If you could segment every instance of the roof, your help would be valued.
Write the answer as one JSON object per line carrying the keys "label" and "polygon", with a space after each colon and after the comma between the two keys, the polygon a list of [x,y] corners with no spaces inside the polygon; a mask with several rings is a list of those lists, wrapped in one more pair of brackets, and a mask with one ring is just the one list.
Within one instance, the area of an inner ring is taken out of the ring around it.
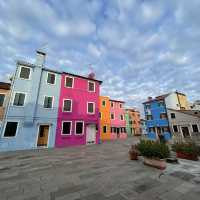
{"label": "roof", "polygon": [[125,101],[118,100],[110,99],[110,101],[116,102],[125,103]]}
{"label": "roof", "polygon": [[198,110],[177,110],[169,108],[166,109],[176,112],[179,112],[185,114],[191,115],[197,117],[199,117],[200,119],[200,111]]}
{"label": "roof", "polygon": [[0,89],[10,90],[11,84],[9,83],[4,82],[0,82]]}
{"label": "roof", "polygon": [[[75,74],[67,72],[61,71],[59,71],[51,69],[45,67],[41,69],[43,69],[43,70],[55,73],[62,74],[62,73],[67,74],[71,76],[73,76],[88,80],[100,82],[98,83],[102,84],[102,81],[95,79],[93,79],[88,77]],[[17,61],[17,64],[28,66],[33,68],[37,66],[34,64],[28,63],[30,62],[21,61]]]}
{"label": "roof", "polygon": [[127,108],[126,111],[135,112],[141,113],[139,111],[133,108]]}
{"label": "roof", "polygon": [[143,103],[143,104],[150,103],[154,101],[164,100],[169,94],[168,92],[167,94],[161,95],[151,99],[144,102]]}

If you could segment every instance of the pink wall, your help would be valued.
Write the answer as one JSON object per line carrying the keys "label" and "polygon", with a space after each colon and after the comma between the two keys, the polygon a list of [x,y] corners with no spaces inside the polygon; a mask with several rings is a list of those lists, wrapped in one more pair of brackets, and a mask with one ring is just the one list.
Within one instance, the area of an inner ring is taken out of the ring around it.
{"label": "pink wall", "polygon": [[[98,130],[96,136],[96,143],[98,143],[100,135],[99,116],[99,102],[98,104],[99,96],[99,89],[100,83],[97,81],[95,81],[95,92],[88,92],[88,81],[89,80],[74,76],[74,85],[73,88],[67,88],[63,85],[65,85],[65,76],[69,76],[66,74],[62,74],[61,87],[60,98],[59,102],[58,115],[56,135],[56,139],[55,146],[58,147],[62,147],[76,145],[81,145],[86,144],[86,126],[89,124],[95,124],[98,126]],[[65,136],[61,135],[62,123],[64,120],[68,121],[66,120],[72,121],[72,134],[67,136]],[[75,121],[80,121],[84,121],[85,126],[84,127],[84,132],[83,136],[75,135]],[[63,99],[72,99],[72,112],[68,113],[64,112],[62,112],[63,103]],[[87,114],[87,102],[95,102],[95,114],[89,115],[91,114]],[[70,75],[70,77],[73,77],[73,76]]]}
{"label": "pink wall", "polygon": [[[125,113],[125,111],[123,107],[124,105],[124,103],[116,101],[109,101],[113,103],[114,107],[111,107],[110,109],[110,113],[114,113],[114,117],[116,118],[112,119],[111,120],[111,127],[115,127],[119,128],[124,127],[126,128]],[[122,139],[123,139],[127,138],[127,134],[125,132],[121,132],[121,129],[120,131],[119,138]],[[111,138],[112,140],[117,139],[117,134],[115,133],[111,133]],[[124,120],[122,120],[120,119],[120,115],[123,115],[124,116]],[[122,104],[122,108],[120,108],[120,104]]]}

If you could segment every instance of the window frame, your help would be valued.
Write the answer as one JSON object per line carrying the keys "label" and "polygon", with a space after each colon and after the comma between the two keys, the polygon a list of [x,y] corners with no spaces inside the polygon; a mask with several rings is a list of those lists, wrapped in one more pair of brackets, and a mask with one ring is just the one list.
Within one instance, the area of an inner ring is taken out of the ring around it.
{"label": "window frame", "polygon": [[[43,106],[44,109],[53,109],[54,107],[54,96],[52,96],[44,95]],[[44,107],[45,101],[45,97],[51,97],[52,99],[52,107],[50,108],[46,108]]]}
{"label": "window frame", "polygon": [[[103,129],[102,131],[105,135],[107,133],[107,126],[105,126],[107,125],[103,126]],[[106,131],[104,131],[104,127],[105,129]]]}
{"label": "window frame", "polygon": [[[95,102],[91,102],[87,102],[87,114],[92,115],[96,114],[95,113]],[[89,112],[88,113],[89,109],[88,111],[89,105],[91,103],[93,104],[93,113]]]}
{"label": "window frame", "polygon": [[[106,107],[106,101],[104,100],[102,100],[102,106],[105,107]],[[105,102],[105,105],[103,105],[103,102]]]}
{"label": "window frame", "polygon": [[[72,134],[72,121],[68,120],[64,120],[62,121],[61,134],[63,136],[71,136]],[[70,122],[70,133],[68,134],[63,134],[63,124],[66,122]]]}
{"label": "window frame", "polygon": [[[95,89],[96,85],[94,81],[90,81],[89,79],[88,84],[88,92],[95,92],[96,91],[96,87]],[[94,84],[94,90],[92,91],[89,90],[89,84],[92,83]]]}
{"label": "window frame", "polygon": [[[47,72],[46,83],[49,85],[56,85],[56,74],[52,72]],[[49,74],[53,74],[55,77],[54,83],[48,83],[48,76]]]}
{"label": "window frame", "polygon": [[[6,120],[6,122],[3,128],[3,133],[2,138],[12,139],[17,137],[18,132],[19,128],[20,121],[18,120]],[[5,135],[6,126],[8,122],[17,122],[17,127],[16,131],[15,136],[10,136],[12,137],[6,136]]]}
{"label": "window frame", "polygon": [[[124,121],[124,115],[123,114],[120,114],[120,119],[121,121]],[[121,117],[123,117],[121,118]],[[122,119],[123,118],[123,119]]]}
{"label": "window frame", "polygon": [[[20,67],[19,74],[18,78],[22,80],[31,80],[31,74],[32,76],[31,67],[29,67],[21,65]],[[28,78],[24,78],[20,77],[22,69],[23,68],[25,68],[30,69],[29,78],[27,79]]]}
{"label": "window frame", "polygon": [[0,95],[4,95],[4,97],[3,101],[2,106],[0,104],[0,108],[1,106],[3,109],[5,102],[6,98],[6,94],[4,93],[0,93]]}
{"label": "window frame", "polygon": [[[115,120],[115,114],[113,113],[110,113],[110,118],[111,120]],[[112,115],[113,114],[113,118],[111,117]]]}
{"label": "window frame", "polygon": [[[170,113],[171,120],[172,119],[176,119],[176,117],[175,113]],[[174,117],[171,116],[174,115]]]}
{"label": "window frame", "polygon": [[[71,99],[63,99],[62,112],[71,113],[73,109],[73,100]],[[65,111],[64,108],[64,101],[67,101],[65,100],[70,100],[71,102],[71,107],[70,111]]]}
{"label": "window frame", "polygon": [[[173,130],[174,133],[178,133],[179,131],[178,125],[172,125],[174,126],[172,126]],[[174,130],[174,127],[176,126],[177,127],[177,131]]]}
{"label": "window frame", "polygon": [[[199,128],[198,124],[192,124],[192,133],[199,133]],[[197,128],[197,132],[195,131],[194,130],[193,126],[196,126]]]}
{"label": "window frame", "polygon": [[[17,107],[23,107],[21,108],[25,107],[26,103],[26,101],[27,93],[25,92],[15,91],[13,97],[12,102],[12,106]],[[24,100],[24,104],[22,106],[18,105],[14,105],[14,104],[16,93],[23,94],[25,95]]]}
{"label": "window frame", "polygon": [[110,104],[111,108],[114,108],[114,102],[111,101]]}
{"label": "window frame", "polygon": [[[71,76],[66,75],[65,78],[65,80],[64,85],[65,83],[64,87],[67,88],[74,88],[74,78],[75,77]],[[66,86],[66,80],[67,78],[71,78],[72,80],[72,87]]]}
{"label": "window frame", "polygon": [[[80,136],[84,135],[84,131],[85,127],[84,121],[80,120],[81,121],[75,121],[75,135]],[[83,125],[82,132],[81,134],[77,134],[76,130],[77,132],[76,128],[77,129],[76,125],[78,125],[76,124],[80,122],[82,122]]]}

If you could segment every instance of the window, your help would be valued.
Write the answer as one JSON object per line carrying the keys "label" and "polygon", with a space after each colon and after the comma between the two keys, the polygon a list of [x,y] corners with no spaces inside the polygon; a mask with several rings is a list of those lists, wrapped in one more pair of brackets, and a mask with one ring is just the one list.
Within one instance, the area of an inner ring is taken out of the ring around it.
{"label": "window", "polygon": [[83,133],[84,127],[84,123],[81,121],[76,121],[75,132],[77,135],[82,135]]}
{"label": "window", "polygon": [[103,126],[103,133],[106,133],[107,131],[107,127],[105,126]]}
{"label": "window", "polygon": [[151,115],[147,115],[146,118],[148,120],[153,120],[153,116]]}
{"label": "window", "polygon": [[62,135],[70,135],[71,134],[72,122],[70,121],[63,121],[62,124]]}
{"label": "window", "polygon": [[198,126],[195,124],[192,125],[193,132],[200,132],[198,130]]}
{"label": "window", "polygon": [[74,80],[74,78],[72,77],[67,77],[69,76],[65,77],[65,87],[69,88],[73,88]]}
{"label": "window", "polygon": [[63,112],[72,112],[72,100],[70,99],[64,99],[63,102]]}
{"label": "window", "polygon": [[169,127],[162,127],[162,132],[169,132]]}
{"label": "window", "polygon": [[149,132],[155,132],[155,127],[151,127],[150,129],[149,127]]}
{"label": "window", "polygon": [[158,106],[160,107],[164,106],[164,102],[163,101],[159,101],[161,102],[158,102]]}
{"label": "window", "polygon": [[114,104],[115,103],[111,102],[111,106],[113,109],[114,105]]}
{"label": "window", "polygon": [[146,104],[145,107],[147,109],[151,109],[151,108],[150,104]]}
{"label": "window", "polygon": [[45,96],[44,103],[44,108],[52,108],[53,106],[53,97]]}
{"label": "window", "polygon": [[111,113],[111,119],[114,119],[114,113]]}
{"label": "window", "polygon": [[161,113],[160,115],[160,119],[167,119],[167,117],[166,113]]}
{"label": "window", "polygon": [[102,102],[102,106],[106,107],[104,106],[106,106],[106,101],[104,99]]}
{"label": "window", "polygon": [[5,95],[6,94],[0,94],[0,107],[2,107],[4,103]]}
{"label": "window", "polygon": [[175,125],[173,127],[174,132],[178,132],[178,127],[179,126]]}
{"label": "window", "polygon": [[15,93],[15,95],[13,105],[16,106],[24,106],[25,98],[25,94],[23,93]]}
{"label": "window", "polygon": [[20,74],[20,78],[23,79],[29,79],[30,77],[30,68],[26,67],[21,67]]}
{"label": "window", "polygon": [[122,104],[121,103],[119,104],[120,108],[122,108]]}
{"label": "window", "polygon": [[17,131],[18,123],[19,122],[7,122],[6,125],[4,133],[4,137],[15,137]]}
{"label": "window", "polygon": [[175,113],[171,113],[171,119],[175,119],[176,118]]}
{"label": "window", "polygon": [[94,114],[95,112],[95,106],[94,102],[88,102],[87,105],[87,113],[90,114]]}
{"label": "window", "polygon": [[91,92],[95,92],[95,83],[90,81],[88,81],[88,91]]}
{"label": "window", "polygon": [[124,120],[124,116],[122,115],[120,115],[120,120],[124,121],[122,120]]}
{"label": "window", "polygon": [[102,113],[100,111],[99,114],[100,120],[102,117]]}
{"label": "window", "polygon": [[55,84],[55,74],[51,73],[48,73],[47,76],[47,83],[50,84]]}

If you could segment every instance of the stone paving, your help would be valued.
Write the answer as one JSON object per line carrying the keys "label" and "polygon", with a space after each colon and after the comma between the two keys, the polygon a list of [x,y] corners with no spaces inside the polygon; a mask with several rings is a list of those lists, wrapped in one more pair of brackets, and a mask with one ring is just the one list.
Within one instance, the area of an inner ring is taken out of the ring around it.
{"label": "stone paving", "polygon": [[108,142],[103,144],[90,146],[83,146],[74,148],[56,149],[44,149],[28,151],[20,151],[16,152],[0,153],[0,200],[83,200],[147,200],[183,200],[187,199],[194,200],[200,199],[200,161],[196,162],[181,160],[179,165],[169,164],[166,170],[162,171],[143,165],[142,158],[138,161],[130,161],[127,154],[130,144],[134,143],[135,139],[130,138],[124,141],[120,141]]}

